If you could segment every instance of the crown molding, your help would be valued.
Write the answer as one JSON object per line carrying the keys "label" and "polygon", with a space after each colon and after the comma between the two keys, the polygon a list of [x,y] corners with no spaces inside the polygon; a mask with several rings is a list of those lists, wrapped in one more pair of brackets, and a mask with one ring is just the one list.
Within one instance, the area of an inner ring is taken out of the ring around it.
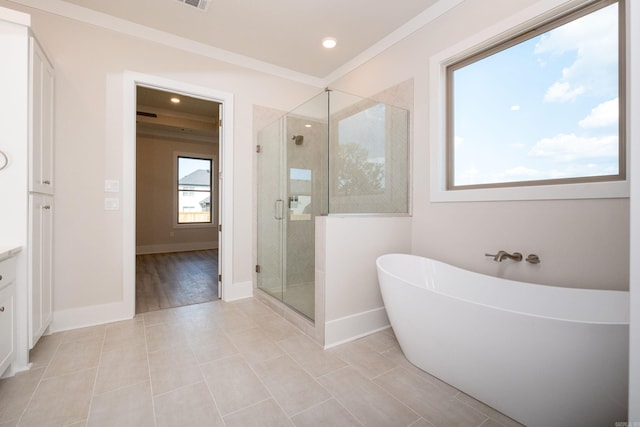
{"label": "crown molding", "polygon": [[289,80],[318,87],[324,87],[324,80],[313,76],[297,72],[262,61],[172,34],[103,13],[60,0],[8,0],[8,1],[42,11],[72,19],[77,21],[145,40],[242,67]]}
{"label": "crown molding", "polygon": [[344,76],[380,54],[391,47],[424,27],[436,19],[467,0],[440,0],[399,28],[334,71],[324,78],[326,86]]}
{"label": "crown molding", "polygon": [[142,25],[60,0],[6,0],[11,2],[99,27],[213,59],[289,80],[317,87],[323,88],[364,64],[395,44],[404,39],[466,0],[440,0],[405,24],[323,78],[312,76],[212,46]]}

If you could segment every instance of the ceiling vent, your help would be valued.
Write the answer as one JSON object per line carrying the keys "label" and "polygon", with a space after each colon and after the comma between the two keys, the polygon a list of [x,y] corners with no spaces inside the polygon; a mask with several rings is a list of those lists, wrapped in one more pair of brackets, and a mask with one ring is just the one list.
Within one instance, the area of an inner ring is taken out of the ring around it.
{"label": "ceiling vent", "polygon": [[176,0],[179,2],[184,4],[198,9],[202,11],[207,11],[208,8],[212,0]]}

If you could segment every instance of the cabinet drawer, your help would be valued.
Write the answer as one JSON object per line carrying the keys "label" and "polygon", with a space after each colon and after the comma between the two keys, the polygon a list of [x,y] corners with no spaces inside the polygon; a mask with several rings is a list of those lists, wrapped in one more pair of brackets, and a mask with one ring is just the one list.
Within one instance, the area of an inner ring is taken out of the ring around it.
{"label": "cabinet drawer", "polygon": [[15,301],[15,285],[13,284],[0,290],[0,376],[13,360],[15,348],[14,323],[15,321],[14,307]]}
{"label": "cabinet drawer", "polygon": [[6,286],[10,283],[14,281],[15,277],[16,265],[16,257],[11,257],[0,262],[0,290]]}

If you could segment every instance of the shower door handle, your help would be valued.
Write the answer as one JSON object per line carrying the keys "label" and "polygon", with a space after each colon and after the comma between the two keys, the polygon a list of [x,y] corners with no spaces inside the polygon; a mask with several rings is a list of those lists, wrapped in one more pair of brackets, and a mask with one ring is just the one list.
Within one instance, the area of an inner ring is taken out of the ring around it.
{"label": "shower door handle", "polygon": [[274,204],[274,208],[273,212],[274,218],[277,220],[281,220],[284,218],[283,215],[284,200],[280,199],[277,199]]}

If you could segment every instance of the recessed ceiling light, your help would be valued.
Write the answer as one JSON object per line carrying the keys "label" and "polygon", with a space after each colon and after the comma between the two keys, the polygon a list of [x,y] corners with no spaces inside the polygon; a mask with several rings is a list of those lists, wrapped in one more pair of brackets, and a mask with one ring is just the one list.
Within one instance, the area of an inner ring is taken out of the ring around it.
{"label": "recessed ceiling light", "polygon": [[333,37],[326,37],[322,40],[322,44],[324,48],[330,49],[335,47],[337,43],[337,40]]}
{"label": "recessed ceiling light", "polygon": [[177,97],[173,97],[170,99],[172,103],[177,104],[181,102],[179,98]]}
{"label": "recessed ceiling light", "polygon": [[310,124],[305,124],[306,129],[307,128],[311,128],[313,126]]}

